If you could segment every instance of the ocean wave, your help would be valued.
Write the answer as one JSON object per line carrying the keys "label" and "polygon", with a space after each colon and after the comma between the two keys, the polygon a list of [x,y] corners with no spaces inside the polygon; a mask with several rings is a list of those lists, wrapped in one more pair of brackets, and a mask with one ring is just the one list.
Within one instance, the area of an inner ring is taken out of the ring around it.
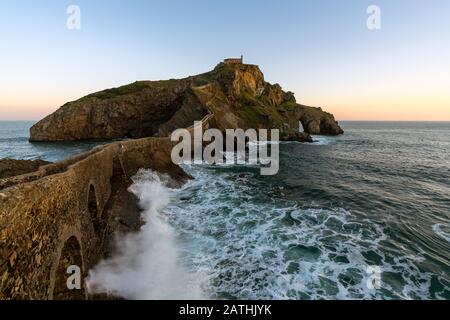
{"label": "ocean wave", "polygon": [[[207,294],[215,298],[250,299],[403,299],[428,298],[431,279],[431,274],[421,271],[416,263],[421,257],[398,254],[388,254],[384,247],[387,237],[382,226],[368,220],[358,220],[348,211],[338,208],[304,208],[295,203],[271,197],[262,188],[256,189],[251,175],[235,177],[231,174],[221,174],[192,167],[187,169],[196,178],[174,195],[174,202],[167,207],[167,214],[171,224],[181,235],[177,242],[184,256],[194,268],[200,270],[210,279]],[[372,270],[380,270],[381,290],[371,290]]]}
{"label": "ocean wave", "polygon": [[163,212],[169,201],[169,190],[166,186],[169,180],[168,176],[161,176],[149,170],[140,170],[134,178],[134,183],[129,190],[139,197],[140,205],[144,210],[142,216],[145,223],[139,232],[128,234],[116,240],[116,251],[111,258],[103,261],[89,272],[87,284],[90,293],[111,293],[127,299],[200,299],[205,298],[200,288],[201,284],[201,278],[199,274],[187,270],[180,261],[175,243],[175,232],[167,222]]}
{"label": "ocean wave", "polygon": [[[434,224],[432,228],[435,234],[450,243],[450,226],[441,224]],[[442,229],[445,228],[446,228],[447,232]]]}
{"label": "ocean wave", "polygon": [[9,143],[7,144],[16,143],[27,143],[28,141],[28,137],[14,137],[12,138],[0,138],[0,143]]}
{"label": "ocean wave", "polygon": [[328,145],[332,144],[335,140],[336,139],[332,137],[322,136],[313,136],[313,143],[310,145],[317,145],[319,146]]}
{"label": "ocean wave", "polygon": [[281,141],[280,144],[300,144],[310,146],[319,146],[332,145],[330,144],[334,143],[335,139],[334,137],[322,136],[313,136],[313,142],[308,142],[288,141]]}

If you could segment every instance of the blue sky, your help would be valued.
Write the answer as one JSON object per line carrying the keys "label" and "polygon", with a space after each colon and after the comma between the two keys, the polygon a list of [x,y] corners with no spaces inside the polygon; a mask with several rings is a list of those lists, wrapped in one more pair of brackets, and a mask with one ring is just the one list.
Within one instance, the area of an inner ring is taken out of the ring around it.
{"label": "blue sky", "polygon": [[[286,90],[295,91],[298,102],[323,107],[336,114],[338,119],[391,120],[450,120],[450,1],[360,0],[335,1],[331,0],[249,0],[245,1],[187,0],[138,1],[96,0],[47,1],[0,0],[0,71],[0,119],[38,119],[53,111],[67,101],[73,100],[89,93],[139,80],[153,80],[183,77],[211,70],[222,58],[244,54],[246,62],[260,65],[268,81],[280,83]],[[366,9],[371,3],[381,7],[382,30],[368,31]],[[81,7],[81,30],[68,30],[66,9],[71,3]]]}

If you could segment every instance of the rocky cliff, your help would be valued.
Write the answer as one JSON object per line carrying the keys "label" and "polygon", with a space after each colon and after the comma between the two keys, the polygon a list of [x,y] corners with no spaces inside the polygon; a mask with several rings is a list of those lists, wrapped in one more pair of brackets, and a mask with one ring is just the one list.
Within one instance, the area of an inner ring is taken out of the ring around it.
{"label": "rocky cliff", "polygon": [[[293,93],[283,91],[278,84],[273,85],[264,81],[264,76],[258,66],[245,64],[229,65],[221,63],[211,72],[178,80],[136,82],[122,87],[101,91],[66,104],[31,128],[30,141],[70,141],[88,139],[138,138],[152,136],[168,136],[174,129],[192,126],[195,120],[200,120],[209,113],[214,113],[217,127],[221,129],[236,128],[255,128],[280,129],[282,139],[310,140],[309,134],[337,135],[344,133],[332,115],[320,109],[297,104]],[[305,134],[298,133],[300,121],[305,129]]]}

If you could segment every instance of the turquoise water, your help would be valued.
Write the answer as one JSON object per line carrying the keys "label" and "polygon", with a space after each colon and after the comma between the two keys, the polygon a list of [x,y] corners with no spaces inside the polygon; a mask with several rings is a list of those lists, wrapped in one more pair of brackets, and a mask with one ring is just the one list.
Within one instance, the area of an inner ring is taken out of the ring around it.
{"label": "turquoise water", "polygon": [[[280,144],[280,173],[276,176],[261,176],[259,168],[248,166],[219,166],[201,165],[185,166],[186,170],[196,178],[178,191],[172,191],[170,204],[164,209],[164,216],[174,231],[176,245],[185,268],[202,276],[202,289],[207,297],[229,299],[450,299],[450,123],[343,122],[346,135],[338,137],[317,137],[314,144],[284,143]],[[28,129],[32,123],[0,122],[0,158],[43,159],[53,161],[87,150],[104,141],[76,143],[28,143]],[[372,282],[374,274],[380,281]]]}

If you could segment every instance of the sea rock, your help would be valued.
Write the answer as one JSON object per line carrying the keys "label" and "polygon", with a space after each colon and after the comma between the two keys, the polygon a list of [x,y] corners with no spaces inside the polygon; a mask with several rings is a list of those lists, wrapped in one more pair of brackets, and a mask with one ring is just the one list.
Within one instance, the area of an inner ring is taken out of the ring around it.
{"label": "sea rock", "polygon": [[286,141],[297,142],[308,143],[312,143],[314,142],[312,137],[309,133],[303,132],[294,132],[290,134],[282,138],[284,139],[281,140]]}
{"label": "sea rock", "polygon": [[295,132],[299,132],[300,121],[308,134],[317,134],[336,135],[344,133],[332,115],[320,109],[297,104],[293,92],[284,92],[279,84],[272,85],[264,80],[264,76],[258,65],[238,64],[232,65],[221,63],[210,72],[178,80],[156,81],[141,81],[121,87],[98,92],[66,104],[31,128],[30,141],[71,141],[89,139],[139,138],[151,136],[168,136],[175,129],[193,126],[195,120],[200,120],[209,114],[214,114],[214,126],[222,130],[239,128],[270,129],[280,129],[281,138],[295,137]]}
{"label": "sea rock", "polygon": [[323,111],[319,107],[315,110],[311,110],[303,115],[300,119],[306,132],[311,134],[324,135],[339,135],[344,133],[344,132],[337,122],[332,114]]}
{"label": "sea rock", "polygon": [[187,117],[176,125],[190,127],[195,119],[200,119],[206,114],[206,110],[196,107],[201,105],[189,91],[190,80],[170,80],[158,82],[138,82],[122,87],[103,91],[66,104],[31,128],[31,141],[71,141],[89,139],[139,138],[156,135],[161,125],[169,121],[179,110],[188,110],[193,118]]}
{"label": "sea rock", "polygon": [[40,167],[51,163],[46,161],[40,160],[24,160],[4,159],[0,159],[0,179],[4,179],[10,177],[21,175],[32,172],[37,171]]}

